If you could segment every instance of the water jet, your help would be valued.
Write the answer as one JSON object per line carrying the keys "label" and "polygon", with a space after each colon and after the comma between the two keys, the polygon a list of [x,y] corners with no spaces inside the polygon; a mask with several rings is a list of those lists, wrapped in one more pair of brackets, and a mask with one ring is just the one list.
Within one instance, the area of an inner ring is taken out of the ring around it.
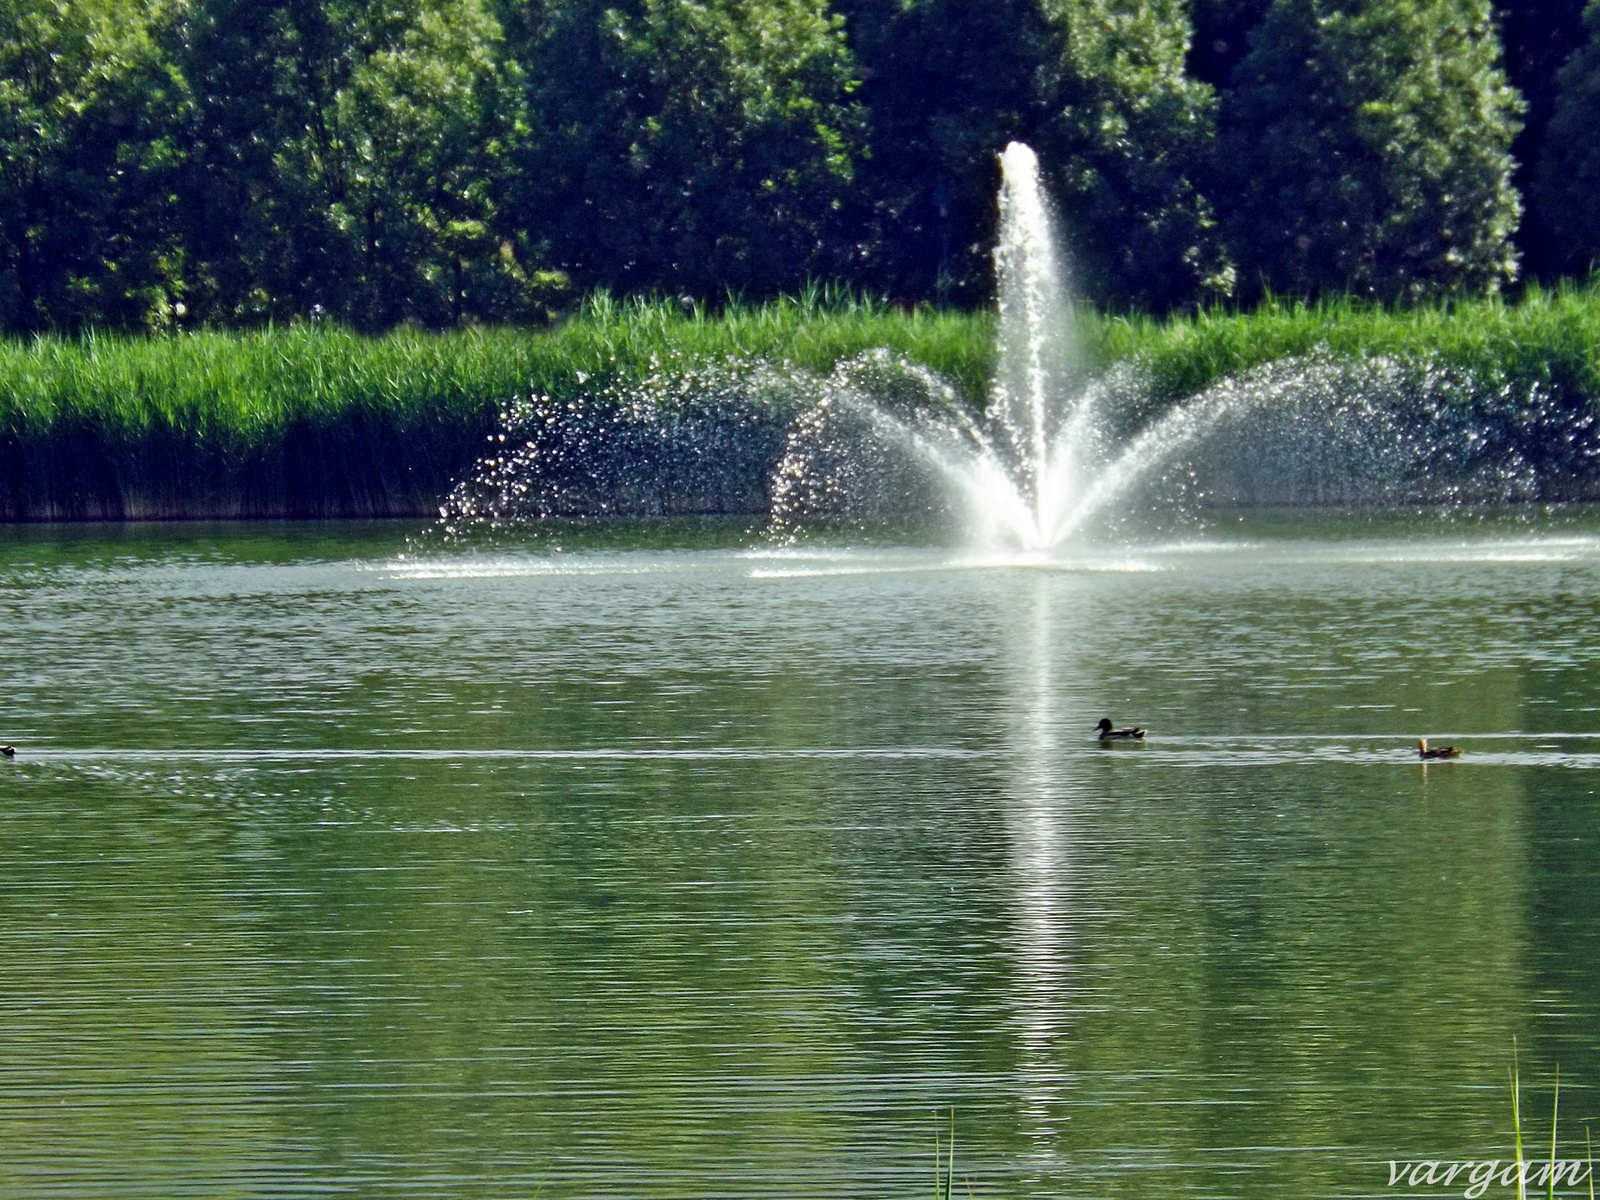
{"label": "water jet", "polygon": [[[1014,142],[1001,154],[1000,230],[994,255],[999,306],[997,370],[984,411],[976,416],[949,387],[903,362],[847,363],[812,413],[796,421],[774,488],[774,518],[781,527],[797,526],[806,512],[860,502],[860,484],[901,453],[934,475],[951,507],[964,517],[972,537],[985,546],[1046,552],[1107,522],[1107,516],[1151,471],[1204,434],[1246,397],[1237,389],[1214,389],[1172,409],[1129,437],[1117,437],[1105,410],[1113,399],[1139,391],[1136,372],[1126,370],[1095,377],[1086,369],[1068,283],[1068,269],[1037,157],[1028,146]],[[898,370],[925,392],[920,403],[890,407],[881,402],[884,389],[861,385],[864,364],[881,374]]]}
{"label": "water jet", "polygon": [[1498,387],[1427,357],[1336,354],[1324,348],[1270,362],[1211,384],[1193,395],[1162,399],[1140,362],[1124,362],[1098,374],[1089,369],[1070,291],[1070,271],[1035,153],[1014,142],[1001,155],[1000,229],[994,254],[998,296],[997,368],[981,413],[926,369],[880,353],[836,368],[816,405],[793,424],[773,485],[773,526],[791,537],[819,515],[877,514],[900,506],[941,511],[965,526],[968,538],[987,550],[1048,555],[1073,542],[1092,541],[1218,506],[1451,504],[1540,500],[1593,475],[1597,452],[1593,414],[1574,411],[1546,389]]}

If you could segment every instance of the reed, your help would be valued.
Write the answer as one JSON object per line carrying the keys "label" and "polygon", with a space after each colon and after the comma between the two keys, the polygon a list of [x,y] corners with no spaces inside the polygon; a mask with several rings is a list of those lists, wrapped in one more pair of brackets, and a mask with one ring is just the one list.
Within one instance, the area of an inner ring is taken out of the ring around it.
{"label": "reed", "polygon": [[955,1109],[951,1107],[949,1119],[949,1136],[942,1146],[937,1123],[935,1127],[934,1154],[934,1200],[954,1200],[955,1118]]}
{"label": "reed", "polygon": [[[769,361],[823,374],[843,359],[880,346],[937,370],[979,405],[993,369],[994,318],[988,312],[905,311],[841,290],[811,289],[798,296],[760,305],[730,304],[718,312],[665,300],[623,300],[597,292],[569,319],[547,330],[469,329],[440,334],[404,329],[376,338],[321,324],[143,338],[105,336],[0,341],[0,520],[109,517],[413,515],[430,512],[477,455],[507,402],[534,392],[573,403],[616,394],[653,377],[728,362]],[[1219,379],[1285,356],[1318,353],[1395,356],[1458,371],[1486,394],[1517,396],[1536,390],[1589,420],[1600,397],[1600,284],[1528,291],[1516,304],[1496,299],[1399,309],[1342,300],[1305,304],[1272,301],[1246,313],[1212,310],[1176,317],[1082,313],[1082,342],[1096,366],[1136,359],[1150,380],[1154,402],[1171,403]]]}
{"label": "reed", "polygon": [[1593,404],[1600,399],[1600,279],[1583,286],[1569,284],[1549,291],[1530,286],[1515,304],[1498,297],[1398,308],[1341,298],[1304,304],[1271,300],[1248,313],[1213,309],[1165,322],[1142,316],[1111,316],[1092,322],[1096,356],[1102,363],[1135,356],[1146,365],[1159,392],[1167,399],[1190,395],[1217,380],[1281,358],[1323,352],[1339,355],[1381,355],[1416,360],[1425,359],[1475,377],[1480,388],[1495,389],[1536,384]]}
{"label": "reed", "polygon": [[987,374],[992,325],[987,315],[899,311],[843,293],[816,292],[760,306],[732,305],[717,315],[667,302],[621,302],[597,293],[574,318],[548,331],[493,329],[433,334],[406,329],[372,339],[322,324],[141,339],[99,335],[0,342],[0,520],[217,516],[355,516],[428,514],[475,458],[508,401],[536,392],[563,399],[616,392],[630,383],[696,364],[761,359],[824,372],[839,360],[880,345],[922,361],[980,394]]}
{"label": "reed", "polygon": [[[1516,1174],[1518,1200],[1527,1200],[1527,1184],[1531,1166],[1525,1156],[1521,1111],[1519,1054],[1513,1038],[1513,1062],[1508,1072],[1510,1081],[1515,1155],[1513,1168]],[[1556,1200],[1559,1158],[1559,1124],[1561,1077],[1558,1063],[1554,1073],[1549,1154],[1541,1173],[1545,1187],[1545,1200]],[[1591,1132],[1585,1125],[1585,1155],[1583,1161],[1590,1200],[1595,1194],[1593,1171],[1594,1165]],[[1569,1179],[1573,1184],[1580,1180],[1575,1169]]]}
{"label": "reed", "polygon": [[1514,1040],[1513,1048],[1514,1052],[1511,1076],[1515,1161],[1517,1176],[1518,1200],[1526,1200],[1526,1174],[1520,1115],[1520,1077]]}

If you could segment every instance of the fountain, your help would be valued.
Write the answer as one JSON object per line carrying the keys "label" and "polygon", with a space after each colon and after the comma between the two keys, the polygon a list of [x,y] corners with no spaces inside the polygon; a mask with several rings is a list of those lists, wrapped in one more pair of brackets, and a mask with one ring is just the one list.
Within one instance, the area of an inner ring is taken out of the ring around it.
{"label": "fountain", "polygon": [[1095,375],[1087,369],[1068,285],[1068,269],[1034,151],[1014,142],[1001,154],[1000,231],[994,255],[1000,309],[996,374],[982,412],[936,372],[880,349],[842,362],[826,377],[761,361],[667,364],[644,382],[612,386],[578,401],[529,396],[507,408],[492,450],[446,502],[440,523],[447,535],[536,524],[551,516],[769,511],[772,536],[789,541],[842,518],[859,527],[890,514],[931,513],[964,526],[968,539],[985,550],[1047,554],[1070,542],[1124,533],[1131,520],[1219,505],[1506,501],[1548,498],[1547,480],[1587,480],[1600,456],[1594,420],[1542,393],[1512,394],[1432,363],[1322,351],[1269,363],[1163,408],[1136,363]]}
{"label": "fountain", "polygon": [[1014,142],[1001,154],[1000,231],[994,255],[999,299],[998,364],[986,408],[977,416],[953,389],[926,370],[880,354],[841,365],[813,409],[795,422],[774,480],[774,527],[790,536],[816,514],[871,513],[896,506],[941,508],[966,524],[970,538],[983,549],[1048,553],[1072,541],[1125,532],[1129,521],[1216,505],[1510,502],[1550,498],[1592,478],[1599,451],[1593,413],[1574,411],[1544,390],[1496,387],[1428,360],[1316,352],[1265,364],[1173,404],[1141,426],[1137,415],[1157,407],[1138,366],[1125,364],[1097,377],[1086,369],[1055,223],[1032,149]]}
{"label": "fountain", "polygon": [[[1250,389],[1218,388],[1171,410],[1125,442],[1112,440],[1104,411],[1109,402],[1140,390],[1135,373],[1126,370],[1095,379],[1084,368],[1060,243],[1034,151],[1014,142],[1001,154],[1000,233],[994,254],[999,296],[998,367],[986,410],[975,417],[954,391],[930,374],[883,356],[843,365],[815,409],[796,423],[774,487],[774,518],[780,528],[798,527],[807,513],[846,508],[885,488],[861,486],[902,455],[937,475],[945,499],[964,516],[974,539],[988,547],[1047,552],[1106,519],[1106,512],[1154,470],[1215,426],[1222,417],[1254,394]],[[920,400],[891,407],[882,402],[883,376],[897,372],[924,391]]]}

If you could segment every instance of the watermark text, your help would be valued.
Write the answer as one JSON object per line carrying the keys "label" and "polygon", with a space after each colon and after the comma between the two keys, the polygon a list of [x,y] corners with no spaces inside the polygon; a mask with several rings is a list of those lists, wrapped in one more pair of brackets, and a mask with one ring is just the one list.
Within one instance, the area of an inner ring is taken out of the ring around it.
{"label": "watermark text", "polygon": [[1518,1189],[1520,1194],[1526,1194],[1529,1188],[1578,1187],[1592,1178],[1592,1163],[1585,1160],[1557,1160],[1544,1162],[1491,1160],[1456,1162],[1427,1160],[1414,1162],[1389,1161],[1389,1185],[1454,1187],[1459,1179],[1467,1184],[1462,1193],[1465,1200],[1477,1200],[1492,1186]]}

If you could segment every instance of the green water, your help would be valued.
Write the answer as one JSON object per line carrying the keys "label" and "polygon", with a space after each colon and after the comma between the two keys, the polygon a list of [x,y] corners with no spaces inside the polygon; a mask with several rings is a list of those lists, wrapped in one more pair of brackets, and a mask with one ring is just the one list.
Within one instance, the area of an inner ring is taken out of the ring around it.
{"label": "green water", "polygon": [[[1563,1152],[1581,1155],[1583,1120],[1600,1118],[1600,514],[1573,512],[1469,519],[1253,517],[1219,522],[1187,541],[1087,549],[1053,561],[999,561],[928,547],[765,548],[733,526],[636,525],[475,552],[408,556],[407,526],[0,529],[0,738],[20,747],[0,768],[0,1193],[6,1196],[915,1197],[930,1194],[934,1129],[956,1111],[958,1194],[1073,1197],[1460,1195],[1455,1187],[1389,1187],[1389,1159],[1505,1159],[1512,1153],[1507,1069],[1518,1044],[1531,1137],[1548,1150],[1551,1070],[1562,1068]],[[1149,726],[1146,744],[1100,747],[1089,732],[1100,715]],[[1412,746],[1419,733],[1465,747],[1462,761],[1421,767]]]}

